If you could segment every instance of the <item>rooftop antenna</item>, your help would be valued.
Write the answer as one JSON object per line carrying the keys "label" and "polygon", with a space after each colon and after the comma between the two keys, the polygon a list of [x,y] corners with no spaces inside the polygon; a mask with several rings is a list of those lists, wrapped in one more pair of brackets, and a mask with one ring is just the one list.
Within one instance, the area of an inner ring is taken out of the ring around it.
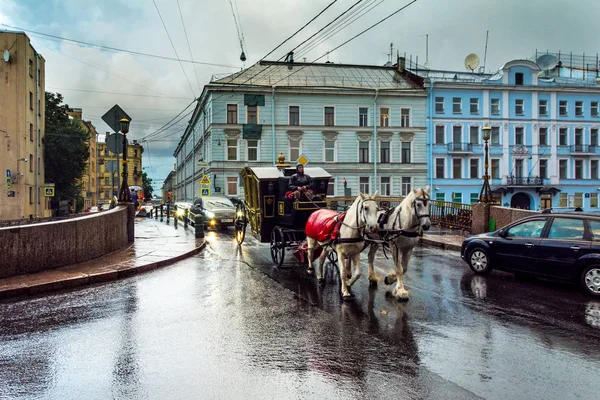
{"label": "rooftop antenna", "polygon": [[464,63],[465,67],[472,72],[479,66],[480,59],[478,55],[473,53],[471,53],[465,58]]}
{"label": "rooftop antenna", "polygon": [[489,30],[487,30],[486,33],[485,49],[484,52],[483,72],[485,73],[485,69],[487,57],[488,40],[489,36]]}
{"label": "rooftop antenna", "polygon": [[426,60],[424,65],[425,67],[429,67],[428,50],[428,34],[426,34]]}
{"label": "rooftop antenna", "polygon": [[393,43],[390,43],[390,47],[389,60],[387,60],[391,63],[392,63],[393,51]]}

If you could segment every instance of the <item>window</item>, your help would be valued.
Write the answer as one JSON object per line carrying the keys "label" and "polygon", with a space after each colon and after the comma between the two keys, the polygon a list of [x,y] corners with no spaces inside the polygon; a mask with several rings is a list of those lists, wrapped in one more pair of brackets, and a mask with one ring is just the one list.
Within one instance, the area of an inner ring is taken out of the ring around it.
{"label": "window", "polygon": [[247,141],[247,160],[250,161],[259,161],[259,140],[249,139]]}
{"label": "window", "polygon": [[524,100],[522,99],[516,99],[515,102],[515,114],[519,116],[525,115],[524,114]]}
{"label": "window", "polygon": [[559,160],[559,178],[562,179],[567,179],[567,160],[562,159],[564,160]]}
{"label": "window", "polygon": [[539,174],[540,178],[545,179],[549,178],[548,177],[547,168],[548,160],[546,159],[540,159],[539,164]]}
{"label": "window", "polygon": [[258,109],[256,105],[248,105],[247,108],[247,124],[257,124],[258,122]]}
{"label": "window", "polygon": [[494,115],[499,115],[500,113],[500,99],[496,98],[493,98],[489,101],[491,101],[490,107],[491,109],[491,114]]}
{"label": "window", "polygon": [[439,159],[436,159],[435,176],[438,179],[444,179],[445,161],[445,160],[441,158],[437,158]]}
{"label": "window", "polygon": [[232,161],[236,161],[237,159],[237,140],[235,139],[228,139],[227,142],[227,160]]}
{"label": "window", "polygon": [[462,111],[462,107],[461,98],[455,98],[457,97],[453,98],[453,113],[456,114],[460,114]]}
{"label": "window", "polygon": [[435,100],[435,112],[438,113],[444,113],[444,97],[436,97]]}
{"label": "window", "polygon": [[592,101],[590,107],[590,115],[593,117],[598,117],[599,115],[599,102],[597,101]]}
{"label": "window", "polygon": [[[584,222],[582,219],[560,218],[555,218],[553,221],[548,234],[548,239],[558,239],[583,240],[584,231]],[[577,199],[577,193],[576,196]]]}
{"label": "window", "polygon": [[563,100],[559,101],[559,115],[562,116],[567,116],[568,114],[567,110],[568,108],[568,103],[566,100]]}
{"label": "window", "polygon": [[359,126],[363,127],[367,127],[368,125],[368,108],[364,107],[366,108],[361,107],[360,109],[359,107]]}
{"label": "window", "polygon": [[383,127],[388,127],[389,125],[389,108],[381,108],[380,111],[380,126]]}
{"label": "window", "polygon": [[295,162],[300,157],[301,149],[301,141],[298,139],[290,139],[289,142],[290,153],[290,157],[289,159],[293,162]]}
{"label": "window", "polygon": [[138,153],[137,149],[134,149],[134,158],[137,158]]}
{"label": "window", "polygon": [[360,192],[365,193],[370,193],[370,186],[369,182],[370,178],[368,177],[360,177],[359,180],[359,188]]}
{"label": "window", "polygon": [[459,146],[458,148],[460,148],[460,143],[462,142],[462,125],[456,125],[454,126],[453,127],[453,140],[452,140],[454,144]]}
{"label": "window", "polygon": [[477,126],[471,126],[470,129],[470,143],[473,144],[479,144],[479,140],[480,136],[479,131],[479,127]]}
{"label": "window", "polygon": [[29,59],[29,73],[30,77],[33,77],[33,60]]}
{"label": "window", "polygon": [[583,101],[576,101],[575,104],[575,115],[578,116],[583,116]]}
{"label": "window", "polygon": [[547,146],[548,144],[548,128],[544,127],[540,127],[539,130],[539,145],[542,146]]}
{"label": "window", "polygon": [[581,128],[576,128],[575,131],[575,135],[574,140],[575,138],[575,143],[573,143],[577,146],[578,150],[581,150],[582,148],[583,133],[583,129]]}
{"label": "window", "polygon": [[567,144],[567,142],[568,128],[560,128],[559,131],[559,145],[562,146],[566,146]]}
{"label": "window", "polygon": [[536,220],[524,222],[520,224],[516,225],[512,227],[507,230],[507,237],[517,237],[536,238],[540,237],[546,222],[545,218],[541,220]]}
{"label": "window", "polygon": [[298,106],[289,106],[289,125],[294,126],[299,126],[300,124],[300,107]]}
{"label": "window", "polygon": [[33,141],[33,124],[30,123],[29,126],[29,131],[30,141],[34,142]]}
{"label": "window", "polygon": [[479,193],[474,192],[476,193],[470,193],[470,203],[473,204],[477,203],[479,200]]}
{"label": "window", "polygon": [[523,127],[516,127],[515,130],[515,145],[522,145],[524,144],[523,139]]}
{"label": "window", "polygon": [[30,110],[33,110],[33,93],[31,92],[29,92],[29,98]]}
{"label": "window", "polygon": [[445,142],[445,130],[444,126],[437,125],[435,128],[435,144],[444,144]]}
{"label": "window", "polygon": [[453,192],[452,195],[452,202],[455,203],[462,203],[462,193],[458,192]]}
{"label": "window", "polygon": [[109,179],[110,178],[106,177],[104,179],[104,184],[105,186],[109,185]]}
{"label": "window", "polygon": [[389,177],[381,177],[380,180],[380,194],[384,196],[390,196],[391,194],[391,178]]}
{"label": "window", "polygon": [[470,178],[473,179],[478,179],[479,177],[479,160],[477,159],[470,159]]}
{"label": "window", "polygon": [[547,116],[548,114],[548,101],[544,99],[540,99],[542,100],[539,100],[539,115],[542,116]]}
{"label": "window", "polygon": [[37,70],[37,81],[39,87],[41,84],[41,72],[39,68]]}
{"label": "window", "polygon": [[238,179],[237,177],[227,177],[227,194],[230,195],[237,195]]}
{"label": "window", "polygon": [[408,195],[412,189],[411,188],[411,178],[409,177],[402,177],[401,180],[402,184],[401,191],[401,195],[404,196]]}
{"label": "window", "polygon": [[329,179],[327,191],[327,195],[330,196],[335,196],[335,177],[334,179],[333,177]]}
{"label": "window", "polygon": [[369,142],[367,141],[359,141],[359,162],[362,163],[368,163],[369,161]]}
{"label": "window", "polygon": [[471,98],[470,101],[470,114],[478,114],[479,112],[479,99],[475,98]]}
{"label": "window", "polygon": [[401,127],[410,127],[410,109],[404,108],[402,108],[401,111]]}
{"label": "window", "polygon": [[325,162],[335,162],[335,140],[325,140],[324,144],[325,146]]}
{"label": "window", "polygon": [[515,85],[523,85],[524,83],[524,74],[522,73],[515,73]]}
{"label": "window", "polygon": [[494,179],[499,179],[500,177],[500,160],[498,159],[492,159],[491,162],[491,178]]}
{"label": "window", "polygon": [[582,179],[583,177],[583,161],[581,160],[575,160],[575,179]]}
{"label": "window", "polygon": [[29,189],[29,204],[33,204],[33,187],[30,186]]}
{"label": "window", "polygon": [[491,128],[491,144],[494,145],[499,145],[500,143],[500,131],[499,127],[496,126]]}
{"label": "window", "polygon": [[460,179],[462,176],[462,160],[460,159],[456,159],[456,158],[452,160],[453,176],[454,179]]}
{"label": "window", "polygon": [[559,206],[562,207],[567,207],[568,205],[568,194],[566,193],[560,193],[559,202]]}
{"label": "window", "polygon": [[409,142],[401,142],[401,162],[406,164],[407,163],[411,163],[411,143]]}
{"label": "window", "polygon": [[598,146],[598,130],[597,128],[593,128],[591,129],[590,130],[590,145],[593,146]]}
{"label": "window", "polygon": [[324,110],[324,125],[327,126],[334,126],[335,124],[335,114],[334,107],[325,107]]}
{"label": "window", "polygon": [[389,163],[390,161],[390,142],[385,141],[387,142],[380,142],[380,162],[383,163]]}
{"label": "window", "polygon": [[598,193],[590,193],[590,207],[598,208]]}
{"label": "window", "polygon": [[34,160],[33,155],[31,154],[29,154],[29,160],[28,158],[30,168],[30,172],[33,172]]}
{"label": "window", "polygon": [[228,104],[227,107],[227,124],[237,124],[237,108],[238,106],[234,104]]}
{"label": "window", "polygon": [[445,193],[441,192],[437,192],[436,195],[436,201],[446,202],[445,201]]}
{"label": "window", "polygon": [[600,178],[598,175],[598,164],[599,164],[598,160],[591,160],[590,167],[590,178],[592,179],[596,179]]}

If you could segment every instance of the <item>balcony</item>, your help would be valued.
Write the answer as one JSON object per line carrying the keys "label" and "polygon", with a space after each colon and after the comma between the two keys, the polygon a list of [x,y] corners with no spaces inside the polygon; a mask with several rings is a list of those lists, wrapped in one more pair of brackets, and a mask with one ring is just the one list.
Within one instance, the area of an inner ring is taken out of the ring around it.
{"label": "balcony", "polygon": [[447,144],[447,149],[449,153],[472,153],[472,144],[470,143],[466,143],[452,142]]}
{"label": "balcony", "polygon": [[544,179],[539,177],[524,177],[510,176],[506,176],[506,185],[509,186],[544,186]]}
{"label": "balcony", "polygon": [[531,158],[532,156],[532,146],[526,145],[519,144],[515,145],[511,145],[510,148],[511,155],[516,159],[522,159]]}
{"label": "balcony", "polygon": [[594,155],[597,153],[598,147],[594,145],[585,145],[578,144],[570,146],[571,153],[574,153],[578,155],[583,155],[585,154]]}

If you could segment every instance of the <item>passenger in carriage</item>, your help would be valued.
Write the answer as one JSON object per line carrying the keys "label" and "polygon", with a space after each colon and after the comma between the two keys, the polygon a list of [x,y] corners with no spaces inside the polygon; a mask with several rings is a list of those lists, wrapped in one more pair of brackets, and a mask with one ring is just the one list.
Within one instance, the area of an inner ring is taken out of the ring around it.
{"label": "passenger in carriage", "polygon": [[308,175],[304,173],[304,168],[303,164],[298,163],[296,167],[296,173],[291,176],[290,183],[287,189],[292,192],[295,199],[306,200],[312,201],[314,196],[313,191],[313,183],[312,178]]}

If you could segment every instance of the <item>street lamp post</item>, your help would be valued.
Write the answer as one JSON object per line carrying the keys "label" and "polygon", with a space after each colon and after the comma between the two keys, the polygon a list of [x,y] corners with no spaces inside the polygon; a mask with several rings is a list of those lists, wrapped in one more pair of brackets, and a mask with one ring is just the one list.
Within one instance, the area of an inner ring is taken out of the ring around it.
{"label": "street lamp post", "polygon": [[488,143],[490,136],[491,128],[486,124],[482,129],[484,144],[484,170],[483,183],[479,198],[479,201],[483,203],[488,203],[492,202],[491,191],[489,180],[488,168],[489,164],[489,150]]}
{"label": "street lamp post", "polygon": [[129,131],[130,121],[126,118],[122,118],[120,121],[121,132],[123,133],[123,154],[122,163],[123,167],[122,178],[123,176],[119,197],[119,202],[123,203],[127,203],[131,201],[130,199],[128,183],[127,151],[127,142],[126,135]]}

